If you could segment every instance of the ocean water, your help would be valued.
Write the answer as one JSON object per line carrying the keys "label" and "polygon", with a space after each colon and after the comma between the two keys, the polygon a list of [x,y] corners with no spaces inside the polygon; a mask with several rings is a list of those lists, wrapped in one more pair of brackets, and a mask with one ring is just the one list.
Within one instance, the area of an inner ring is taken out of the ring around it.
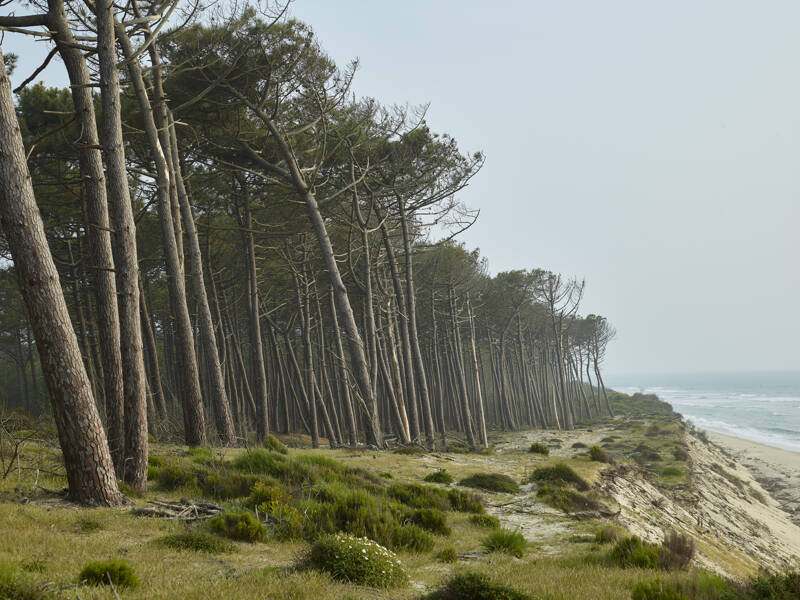
{"label": "ocean water", "polygon": [[800,452],[800,372],[749,373],[710,373],[655,375],[636,375],[608,377],[607,384],[618,391],[631,394],[637,392],[656,394],[698,427],[776,447]]}

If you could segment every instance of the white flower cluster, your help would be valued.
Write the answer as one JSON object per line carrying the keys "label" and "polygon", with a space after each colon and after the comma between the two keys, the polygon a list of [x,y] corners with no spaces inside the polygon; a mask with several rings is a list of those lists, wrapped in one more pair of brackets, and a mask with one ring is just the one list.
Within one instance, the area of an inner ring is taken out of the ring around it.
{"label": "white flower cluster", "polygon": [[[353,549],[355,544],[356,550],[360,550],[364,554],[363,559],[369,561],[369,554],[386,559],[391,566],[401,568],[402,566],[395,554],[383,546],[367,538],[354,536],[349,534],[337,533],[335,537],[337,541],[343,544],[347,544],[348,549]],[[339,558],[337,553],[336,558]]]}

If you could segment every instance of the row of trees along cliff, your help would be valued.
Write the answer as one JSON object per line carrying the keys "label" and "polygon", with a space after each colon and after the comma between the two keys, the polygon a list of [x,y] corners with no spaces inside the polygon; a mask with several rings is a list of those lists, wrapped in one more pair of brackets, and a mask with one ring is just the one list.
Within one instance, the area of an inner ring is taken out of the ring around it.
{"label": "row of trees along cliff", "polygon": [[604,317],[578,315],[584,284],[544,270],[516,270],[489,276],[484,258],[453,240],[478,217],[455,199],[484,164],[482,154],[463,154],[452,137],[431,132],[420,109],[382,106],[372,99],[356,99],[351,89],[356,64],[340,70],[321,49],[310,28],[275,11],[248,8],[227,16],[182,3],[127,2],[124,11],[107,0],[49,0],[30,15],[0,17],[4,35],[27,35],[46,40],[70,77],[68,90],[33,84],[39,68],[12,91],[7,73],[14,59],[7,55],[0,76],[0,213],[4,229],[0,283],[0,396],[6,406],[53,414],[63,452],[71,496],[80,502],[118,504],[118,478],[140,491],[147,486],[148,431],[157,436],[172,422],[188,445],[240,445],[253,431],[260,440],[270,432],[309,434],[314,446],[399,443],[441,448],[454,433],[473,447],[487,446],[487,428],[571,427],[579,420],[610,410],[599,366],[613,331]]}

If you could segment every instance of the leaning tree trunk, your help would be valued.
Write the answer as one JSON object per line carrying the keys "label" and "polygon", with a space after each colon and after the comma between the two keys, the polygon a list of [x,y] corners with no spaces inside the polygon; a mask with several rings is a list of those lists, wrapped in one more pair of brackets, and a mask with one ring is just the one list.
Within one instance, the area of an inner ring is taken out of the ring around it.
{"label": "leaning tree trunk", "polygon": [[170,302],[175,323],[180,389],[182,400],[186,443],[191,446],[206,445],[205,423],[197,360],[185,289],[182,264],[179,256],[173,222],[170,195],[171,176],[164,149],[161,144],[141,70],[128,37],[121,25],[116,31],[123,53],[129,61],[128,68],[138,102],[148,142],[152,150],[157,173],[157,200],[166,260],[166,268]]}
{"label": "leaning tree trunk", "polygon": [[42,366],[53,407],[55,421],[64,458],[70,494],[75,500],[90,504],[113,505],[119,504],[124,500],[118,489],[108,444],[92,394],[91,384],[87,375],[54,262],[47,244],[43,223],[35,200],[22,139],[14,108],[11,88],[0,49],[0,168],[0,218],[17,272],[20,289],[37,344]]}
{"label": "leaning tree trunk", "polygon": [[117,474],[122,478],[125,448],[123,368],[120,345],[119,319],[105,180],[88,69],[84,58],[70,29],[62,0],[48,0],[48,27],[56,32],[55,41],[68,72],[75,111],[82,135],[78,142],[78,150],[81,177],[86,194],[88,251],[92,261],[89,267],[94,271],[94,290],[97,304],[100,348],[103,364],[104,384],[108,438]]}
{"label": "leaning tree trunk", "polygon": [[119,321],[124,389],[125,459],[123,480],[141,493],[147,489],[148,437],[145,366],[139,305],[138,262],[136,230],[128,182],[122,131],[119,79],[116,63],[113,0],[97,0],[98,51],[100,71],[103,129],[103,147],[105,151],[109,198],[114,232],[116,275],[119,311]]}

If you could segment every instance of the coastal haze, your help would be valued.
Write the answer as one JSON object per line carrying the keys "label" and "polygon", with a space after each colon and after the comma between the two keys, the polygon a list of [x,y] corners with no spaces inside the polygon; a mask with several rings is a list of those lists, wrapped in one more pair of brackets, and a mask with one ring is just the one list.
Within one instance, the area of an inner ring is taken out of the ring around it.
{"label": "coastal haze", "polygon": [[[657,4],[633,2],[510,2],[497,3],[411,0],[402,4],[301,0],[290,4],[290,14],[311,24],[325,49],[341,66],[357,57],[361,59],[355,89],[384,103],[430,104],[427,119],[434,129],[456,134],[462,149],[487,153],[486,166],[459,198],[482,213],[476,224],[459,237],[469,247],[480,247],[492,272],[536,266],[586,279],[585,306],[609,318],[619,333],[609,347],[605,368],[611,374],[799,370],[797,299],[800,295],[800,235],[796,234],[800,211],[800,77],[799,4],[790,0],[764,3],[705,1]],[[21,55],[14,83],[32,73],[48,49],[24,36],[6,35],[4,49]],[[50,85],[67,85],[62,63],[56,59],[41,77]]]}

